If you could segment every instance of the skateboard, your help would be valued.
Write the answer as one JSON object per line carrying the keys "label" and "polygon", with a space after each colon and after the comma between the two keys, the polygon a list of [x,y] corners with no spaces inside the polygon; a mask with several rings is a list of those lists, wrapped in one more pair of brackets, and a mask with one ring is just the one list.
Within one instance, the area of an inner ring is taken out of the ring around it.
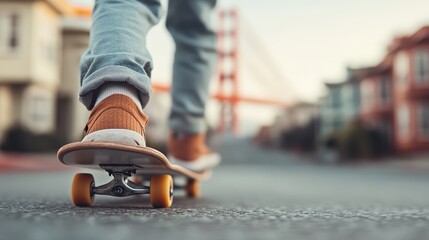
{"label": "skateboard", "polygon": [[[93,175],[85,173],[78,173],[73,178],[71,189],[71,194],[73,205],[78,206],[86,207],[92,205],[95,195],[108,195],[118,197],[124,197],[134,195],[149,194],[151,205],[156,208],[166,208],[171,206],[173,201],[173,189],[184,189],[190,198],[198,198],[200,195],[200,182],[208,179],[211,175],[211,171],[195,172],[182,167],[178,165],[171,164],[165,155],[155,149],[147,147],[140,147],[108,142],[78,142],[68,144],[59,149],[57,156],[60,162],[66,165],[70,165],[82,168],[104,170],[113,178],[110,182],[96,187]],[[186,183],[179,185],[175,185],[173,181],[173,177],[185,177]],[[146,181],[151,184],[145,185]]]}

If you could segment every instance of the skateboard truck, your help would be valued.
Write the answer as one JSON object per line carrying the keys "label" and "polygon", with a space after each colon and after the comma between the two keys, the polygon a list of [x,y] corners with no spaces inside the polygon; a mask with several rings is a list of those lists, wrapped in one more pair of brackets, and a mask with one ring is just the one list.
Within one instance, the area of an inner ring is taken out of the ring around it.
{"label": "skateboard truck", "polygon": [[[74,205],[80,207],[87,207],[92,206],[96,195],[108,195],[118,197],[122,197],[145,194],[149,195],[150,204],[156,208],[165,208],[170,207],[173,201],[173,195],[174,187],[185,190],[188,197],[196,198],[200,195],[200,181],[207,179],[210,175],[210,171],[199,172],[195,172],[171,163],[166,156],[152,148],[146,147],[136,147],[117,143],[97,142],[79,142],[65,145],[59,150],[57,155],[59,160],[64,164],[69,165],[76,165],[80,167],[94,169],[101,169],[109,174],[113,179],[103,185],[97,186],[93,175],[88,173],[78,173],[74,175],[71,186],[71,200]],[[185,177],[186,181],[179,184],[174,184],[173,176]]]}
{"label": "skateboard truck", "polygon": [[129,180],[129,177],[136,172],[136,167],[133,165],[100,165],[100,167],[107,171],[113,178],[111,181],[103,185],[97,187],[93,186],[92,189],[92,194],[107,195],[122,197],[133,195],[142,194],[150,194],[150,187],[138,185]]}

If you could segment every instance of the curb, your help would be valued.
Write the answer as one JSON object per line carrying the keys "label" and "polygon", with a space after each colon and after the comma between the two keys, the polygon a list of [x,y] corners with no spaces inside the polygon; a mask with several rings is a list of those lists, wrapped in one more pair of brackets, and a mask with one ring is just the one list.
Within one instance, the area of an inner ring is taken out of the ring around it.
{"label": "curb", "polygon": [[0,156],[0,173],[11,172],[15,172],[22,171],[26,172],[49,171],[61,171],[71,169],[71,168],[66,166],[59,163],[55,156],[56,155],[42,155],[20,154],[8,154],[2,153]]}

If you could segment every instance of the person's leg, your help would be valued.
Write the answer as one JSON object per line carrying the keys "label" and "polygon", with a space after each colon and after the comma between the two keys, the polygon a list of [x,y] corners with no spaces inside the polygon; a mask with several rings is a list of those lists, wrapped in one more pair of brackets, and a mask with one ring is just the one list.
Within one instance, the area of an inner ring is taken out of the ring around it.
{"label": "person's leg", "polygon": [[151,56],[146,48],[146,36],[151,27],[156,24],[159,20],[161,8],[158,0],[129,0],[125,1],[115,0],[96,0],[93,13],[93,22],[90,34],[90,43],[87,51],[81,59],[81,82],[80,99],[85,106],[90,110],[94,107],[100,86],[107,83],[126,83],[137,89],[142,103],[143,107],[147,104],[151,93],[151,84],[150,79],[152,68]]}
{"label": "person's leg", "polygon": [[167,27],[174,40],[176,47],[173,69],[172,100],[172,108],[169,121],[169,125],[172,133],[169,138],[170,161],[194,170],[199,170],[212,167],[218,163],[220,160],[219,155],[211,153],[205,144],[205,137],[206,127],[205,112],[207,103],[209,99],[209,82],[212,77],[214,68],[216,61],[216,35],[212,28],[211,23],[212,13],[217,0],[170,0],[169,3],[167,19]]}
{"label": "person's leg", "polygon": [[217,0],[169,0],[167,20],[167,27],[173,38],[176,46],[173,68],[172,100],[172,109],[169,122],[170,128],[174,131],[195,134],[206,132],[205,113],[206,105],[209,98],[209,82],[213,74],[216,58],[216,37],[215,33],[212,29],[211,23],[212,11]]}
{"label": "person's leg", "polygon": [[151,58],[146,46],[146,35],[150,28],[158,22],[161,10],[159,0],[96,0],[93,15],[93,22],[90,34],[90,47],[81,59],[81,82],[80,99],[88,110],[92,110],[85,130],[87,134],[82,141],[109,141],[144,146],[144,129],[148,119],[141,110],[149,100],[151,92],[151,84],[150,79],[152,68]]}

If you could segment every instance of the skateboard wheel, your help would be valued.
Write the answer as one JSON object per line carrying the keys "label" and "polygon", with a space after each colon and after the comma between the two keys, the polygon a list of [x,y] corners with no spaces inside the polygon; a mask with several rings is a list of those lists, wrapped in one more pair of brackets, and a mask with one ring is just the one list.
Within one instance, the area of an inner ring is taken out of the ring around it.
{"label": "skateboard wheel", "polygon": [[201,195],[201,186],[200,182],[194,179],[190,179],[187,181],[186,190],[187,196],[191,198],[199,198]]}
{"label": "skateboard wheel", "polygon": [[171,206],[172,205],[173,197],[173,180],[171,176],[169,175],[158,175],[156,176],[152,176],[150,182],[150,201],[151,205],[155,208],[167,208]]}
{"label": "skateboard wheel", "polygon": [[95,184],[93,176],[90,174],[85,174],[79,173],[81,174],[76,174],[73,178],[71,190],[71,195],[73,204],[76,206],[84,207],[91,206],[93,202],[94,196],[92,193],[92,188],[93,188]]}

